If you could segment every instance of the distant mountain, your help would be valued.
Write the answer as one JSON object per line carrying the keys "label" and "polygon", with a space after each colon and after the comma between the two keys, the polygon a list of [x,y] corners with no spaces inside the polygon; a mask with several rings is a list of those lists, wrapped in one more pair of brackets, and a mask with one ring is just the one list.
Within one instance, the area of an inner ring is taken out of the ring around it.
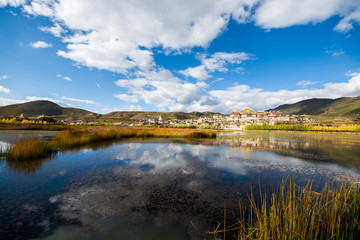
{"label": "distant mountain", "polygon": [[0,117],[18,116],[23,114],[29,117],[37,117],[43,114],[57,120],[63,120],[72,121],[76,120],[91,121],[98,121],[117,122],[115,121],[130,122],[145,119],[158,119],[160,115],[163,120],[185,119],[196,118],[203,116],[209,116],[220,113],[206,112],[193,112],[189,113],[179,112],[155,112],[133,111],[126,111],[112,112],[104,115],[95,113],[81,109],[75,108],[66,108],[52,102],[40,100],[42,101],[35,101],[11,105],[0,107]]}
{"label": "distant mountain", "polygon": [[0,107],[0,117],[19,116],[21,113],[29,117],[36,117],[40,115],[44,114],[57,120],[67,120],[71,121],[78,120],[82,120],[86,121],[93,120],[99,118],[102,114],[97,114],[92,112],[81,109],[75,108],[66,108],[59,105],[53,102],[40,100],[41,101],[35,101],[5,106]]}
{"label": "distant mountain", "polygon": [[293,104],[285,104],[270,110],[277,110],[282,112],[285,114],[295,114],[299,115],[302,114],[313,115],[317,115],[327,117],[341,117],[356,118],[360,118],[360,97],[342,97],[344,98],[330,99],[319,99],[315,98],[301,101]]}
{"label": "distant mountain", "polygon": [[211,116],[216,114],[220,114],[221,113],[207,112],[192,112],[188,113],[180,112],[154,112],[134,111],[118,111],[102,115],[99,120],[108,121],[125,121],[130,122],[135,120],[150,119],[157,119],[161,116],[162,120],[172,120],[177,119],[181,120],[185,119],[196,118],[203,116]]}

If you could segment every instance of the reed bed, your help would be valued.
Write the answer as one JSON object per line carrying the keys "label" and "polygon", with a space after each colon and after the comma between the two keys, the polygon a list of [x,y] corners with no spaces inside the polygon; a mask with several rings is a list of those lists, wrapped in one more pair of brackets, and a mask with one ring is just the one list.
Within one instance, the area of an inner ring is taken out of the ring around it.
{"label": "reed bed", "polygon": [[214,231],[208,233],[218,236],[230,236],[234,239],[310,239],[360,239],[360,193],[357,181],[349,181],[345,180],[341,181],[339,185],[333,186],[326,183],[320,192],[313,191],[313,183],[309,182],[305,187],[299,187],[289,179],[282,182],[277,192],[269,196],[260,193],[260,199],[257,201],[252,192],[249,197],[250,205],[248,210],[244,210],[243,205],[239,204],[240,208],[240,216],[234,224],[226,226],[219,230],[220,224]]}
{"label": "reed bed", "polygon": [[97,128],[82,128],[76,129],[72,128],[61,131],[53,138],[51,142],[44,142],[40,140],[31,139],[18,142],[12,147],[9,150],[6,154],[9,160],[23,160],[43,158],[57,151],[65,150],[90,144],[108,141],[113,141],[128,138],[135,137],[139,138],[158,137],[192,138],[211,138],[216,137],[216,132],[209,130],[179,129],[174,129],[168,128],[164,129],[160,128],[144,128],[122,127],[111,127]]}
{"label": "reed bed", "polygon": [[26,140],[23,140],[18,142],[13,146],[9,149],[6,155],[7,159],[12,160],[16,160],[21,161],[26,160],[37,159],[45,157],[52,153],[55,149],[53,144],[51,143],[47,143],[43,141],[35,139],[30,139]]}

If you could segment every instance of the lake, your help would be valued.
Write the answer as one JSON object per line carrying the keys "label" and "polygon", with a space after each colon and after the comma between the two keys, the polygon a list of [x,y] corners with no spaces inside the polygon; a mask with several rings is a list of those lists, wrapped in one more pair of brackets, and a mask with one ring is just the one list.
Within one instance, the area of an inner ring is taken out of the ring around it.
{"label": "lake", "polygon": [[[251,189],[254,193],[275,191],[280,182],[289,174],[298,185],[304,185],[310,180],[314,181],[315,189],[325,182],[334,182],[342,178],[358,178],[360,174],[360,134],[248,132],[221,132],[216,139],[128,139],[114,143],[99,144],[57,154],[51,158],[26,162],[8,162],[2,159],[0,166],[0,239],[197,239],[214,239],[205,233],[213,229],[217,222],[223,220],[225,207],[227,221],[235,220],[238,213],[238,201],[246,203]],[[49,140],[57,132],[33,131],[0,131],[0,141],[4,145],[12,144],[16,140],[33,137]]]}

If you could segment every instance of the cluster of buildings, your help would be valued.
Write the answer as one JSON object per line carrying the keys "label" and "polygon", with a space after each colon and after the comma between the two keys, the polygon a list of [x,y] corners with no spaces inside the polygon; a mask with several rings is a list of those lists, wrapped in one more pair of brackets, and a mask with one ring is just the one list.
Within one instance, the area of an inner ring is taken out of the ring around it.
{"label": "cluster of buildings", "polygon": [[301,123],[313,121],[313,120],[308,118],[304,115],[285,115],[279,111],[257,111],[256,113],[250,108],[246,107],[240,111],[234,110],[228,115],[214,115],[210,117],[202,117],[197,120],[197,124],[214,125],[218,128],[225,129],[244,129],[246,125],[254,124],[257,125],[265,125],[263,124],[273,125],[277,122],[297,122]]}
{"label": "cluster of buildings", "polygon": [[0,122],[27,123],[38,123],[55,124],[55,121],[57,124],[76,125],[101,125],[124,126],[154,126],[152,125],[167,127],[199,128],[224,129],[237,129],[241,130],[245,128],[246,125],[273,125],[278,122],[284,122],[303,123],[316,121],[303,115],[285,115],[279,111],[259,111],[255,112],[247,107],[240,111],[234,110],[228,115],[217,114],[213,115],[190,119],[164,119],[160,116],[147,116],[150,118],[129,122],[85,122],[81,120],[73,121],[65,121],[57,122],[53,119],[43,114],[37,118],[31,119],[22,114],[20,116],[9,119],[0,119]]}

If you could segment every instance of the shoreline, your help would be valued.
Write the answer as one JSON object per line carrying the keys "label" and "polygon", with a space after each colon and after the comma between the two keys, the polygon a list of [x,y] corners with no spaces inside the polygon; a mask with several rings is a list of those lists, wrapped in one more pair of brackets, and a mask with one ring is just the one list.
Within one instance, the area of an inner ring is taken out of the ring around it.
{"label": "shoreline", "polygon": [[[111,126],[84,126],[78,125],[80,126],[62,125],[49,125],[27,124],[22,124],[0,123],[0,130],[31,130],[54,131],[61,131],[69,129],[76,130],[82,129],[83,130],[90,130],[92,131],[96,129],[116,128],[119,129],[123,128],[146,129],[172,129],[176,130],[179,129],[190,130],[194,130],[201,131],[209,129],[191,128],[174,128],[168,127],[170,128],[152,127],[133,127]],[[267,132],[290,133],[319,133],[340,134],[338,133],[345,134],[356,134],[354,135],[360,134],[360,132],[346,131],[316,131],[306,130],[302,131],[290,130],[252,130],[242,129],[244,130],[236,129],[211,129],[212,131],[219,132]]]}

